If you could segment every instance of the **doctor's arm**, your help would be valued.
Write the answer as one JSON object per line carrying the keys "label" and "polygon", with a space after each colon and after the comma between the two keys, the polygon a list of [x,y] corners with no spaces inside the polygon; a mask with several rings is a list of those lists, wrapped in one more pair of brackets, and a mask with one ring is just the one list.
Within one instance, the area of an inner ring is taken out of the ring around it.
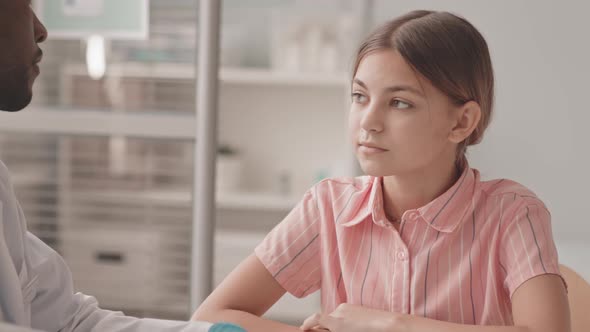
{"label": "doctor's arm", "polygon": [[151,319],[142,319],[126,316],[119,312],[110,311],[99,308],[95,298],[79,293],[74,292],[72,277],[69,269],[62,258],[54,251],[33,235],[28,232],[25,239],[26,262],[29,266],[31,284],[34,289],[34,295],[31,301],[31,323],[33,328],[40,329],[44,331],[70,331],[74,332],[99,331],[124,332],[147,331],[209,332],[212,324],[204,322],[190,322],[170,321]]}

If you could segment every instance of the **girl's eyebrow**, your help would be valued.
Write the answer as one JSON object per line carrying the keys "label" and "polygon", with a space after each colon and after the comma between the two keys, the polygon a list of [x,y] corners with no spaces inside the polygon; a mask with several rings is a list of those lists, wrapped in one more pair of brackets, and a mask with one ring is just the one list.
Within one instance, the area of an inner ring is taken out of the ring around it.
{"label": "girl's eyebrow", "polygon": [[[410,92],[419,96],[424,97],[424,94],[418,89],[412,86],[408,85],[394,85],[396,86],[392,86],[385,88],[385,91],[391,92],[406,91]],[[365,83],[359,79],[358,78],[354,78],[353,82],[357,84],[366,89],[368,89]]]}

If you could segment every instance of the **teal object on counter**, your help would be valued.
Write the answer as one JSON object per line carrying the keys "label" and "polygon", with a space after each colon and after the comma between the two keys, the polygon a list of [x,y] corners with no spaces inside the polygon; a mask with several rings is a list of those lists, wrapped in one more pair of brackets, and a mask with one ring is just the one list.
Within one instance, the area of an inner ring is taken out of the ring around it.
{"label": "teal object on counter", "polygon": [[244,329],[236,325],[228,323],[217,323],[212,326],[209,330],[209,332],[247,332]]}

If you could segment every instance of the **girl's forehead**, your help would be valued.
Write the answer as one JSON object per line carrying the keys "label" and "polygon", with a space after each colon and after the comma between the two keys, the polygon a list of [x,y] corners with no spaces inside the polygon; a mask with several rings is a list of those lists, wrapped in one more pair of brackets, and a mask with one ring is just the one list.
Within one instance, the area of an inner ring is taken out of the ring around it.
{"label": "girl's forehead", "polygon": [[405,60],[400,53],[394,50],[379,50],[367,54],[360,62],[355,77],[368,85],[375,84],[379,85],[383,84],[392,85],[410,85],[420,89],[420,83],[418,74]]}

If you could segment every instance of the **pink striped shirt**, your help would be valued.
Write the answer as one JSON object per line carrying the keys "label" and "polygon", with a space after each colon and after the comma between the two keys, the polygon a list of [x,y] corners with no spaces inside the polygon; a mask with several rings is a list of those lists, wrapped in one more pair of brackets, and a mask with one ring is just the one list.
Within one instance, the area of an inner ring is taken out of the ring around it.
{"label": "pink striped shirt", "polygon": [[398,232],[386,218],[383,208],[382,178],[366,176],[355,178],[330,179],[321,182],[308,191],[301,201],[279,225],[275,227],[255,250],[256,255],[285,290],[297,297],[304,297],[321,289],[322,307],[323,312],[332,312],[340,303],[349,303],[386,311],[418,315],[434,319],[465,324],[488,325],[512,325],[511,297],[515,290],[526,281],[538,275],[559,273],[557,253],[552,236],[550,214],[542,201],[522,185],[509,180],[481,181],[477,170],[466,167],[456,184],[445,193],[425,206],[404,213]]}

